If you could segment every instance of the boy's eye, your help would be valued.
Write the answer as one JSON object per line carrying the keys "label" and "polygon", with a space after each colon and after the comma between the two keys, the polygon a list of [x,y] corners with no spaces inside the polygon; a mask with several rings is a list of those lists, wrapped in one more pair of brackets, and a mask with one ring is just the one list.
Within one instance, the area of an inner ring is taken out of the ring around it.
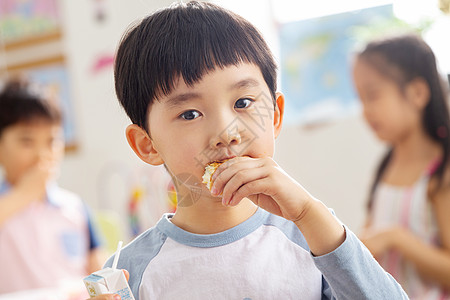
{"label": "boy's eye", "polygon": [[198,111],[192,110],[188,110],[190,111],[187,111],[181,114],[180,117],[186,120],[191,120],[195,119],[200,116],[200,113]]}
{"label": "boy's eye", "polygon": [[235,104],[235,108],[246,108],[250,106],[254,101],[254,100],[246,98],[241,99],[237,100]]}

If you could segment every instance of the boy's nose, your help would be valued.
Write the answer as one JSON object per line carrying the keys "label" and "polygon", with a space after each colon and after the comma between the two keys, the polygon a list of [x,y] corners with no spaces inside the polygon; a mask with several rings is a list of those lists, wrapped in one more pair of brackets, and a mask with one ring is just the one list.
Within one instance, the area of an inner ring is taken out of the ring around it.
{"label": "boy's nose", "polygon": [[230,132],[232,133],[225,132],[221,135],[217,136],[211,140],[211,147],[214,148],[226,147],[234,145],[237,145],[241,143],[241,136],[238,131],[234,132]]}
{"label": "boy's nose", "polygon": [[216,119],[216,121],[222,125],[227,124],[227,126],[216,126],[220,124],[214,124],[217,128],[221,128],[221,130],[216,131],[211,138],[210,143],[211,148],[227,147],[240,144],[242,140],[242,133],[239,125],[235,118],[228,122],[221,122]]}

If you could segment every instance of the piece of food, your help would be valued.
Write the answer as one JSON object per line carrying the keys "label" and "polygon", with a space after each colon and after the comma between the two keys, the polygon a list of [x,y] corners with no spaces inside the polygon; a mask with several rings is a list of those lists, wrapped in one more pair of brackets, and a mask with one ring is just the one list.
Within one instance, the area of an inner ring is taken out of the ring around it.
{"label": "piece of food", "polygon": [[206,184],[206,187],[209,189],[207,190],[211,190],[213,182],[212,181],[212,177],[214,173],[220,165],[224,163],[226,161],[213,161],[206,165],[204,174],[202,177],[202,183]]}

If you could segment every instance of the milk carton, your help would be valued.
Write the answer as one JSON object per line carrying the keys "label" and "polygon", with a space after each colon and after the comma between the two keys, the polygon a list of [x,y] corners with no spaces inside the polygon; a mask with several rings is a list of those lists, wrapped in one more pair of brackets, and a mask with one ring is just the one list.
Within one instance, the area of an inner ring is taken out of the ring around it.
{"label": "milk carton", "polygon": [[84,283],[87,289],[90,296],[92,297],[107,293],[115,293],[121,296],[121,300],[134,300],[131,290],[123,273],[121,269],[104,268],[106,269],[99,270],[84,278]]}
{"label": "milk carton", "polygon": [[107,268],[97,271],[86,277],[83,280],[89,294],[92,297],[98,296],[102,294],[109,293],[115,293],[121,296],[121,300],[135,300],[132,293],[125,276],[121,269],[117,269],[117,264],[122,244],[122,241],[119,241],[118,249],[115,255],[113,263],[112,268]]}

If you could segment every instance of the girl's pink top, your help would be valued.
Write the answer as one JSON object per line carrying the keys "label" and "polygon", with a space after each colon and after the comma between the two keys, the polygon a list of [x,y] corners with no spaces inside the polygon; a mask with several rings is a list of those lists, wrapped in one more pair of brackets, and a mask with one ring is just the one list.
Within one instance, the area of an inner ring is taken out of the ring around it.
{"label": "girl's pink top", "polygon": [[[439,246],[440,242],[439,239],[437,222],[427,193],[429,181],[431,176],[439,165],[439,162],[432,162],[427,168],[420,178],[412,186],[395,186],[386,184],[381,182],[377,187],[374,194],[374,202],[371,214],[372,224],[372,228],[381,230],[388,227],[399,226],[407,229],[427,244]],[[394,251],[390,251],[379,260],[380,264],[400,283],[411,299],[450,299],[450,295],[446,295],[439,287],[423,279],[419,274],[413,264],[409,263],[398,253]]]}

